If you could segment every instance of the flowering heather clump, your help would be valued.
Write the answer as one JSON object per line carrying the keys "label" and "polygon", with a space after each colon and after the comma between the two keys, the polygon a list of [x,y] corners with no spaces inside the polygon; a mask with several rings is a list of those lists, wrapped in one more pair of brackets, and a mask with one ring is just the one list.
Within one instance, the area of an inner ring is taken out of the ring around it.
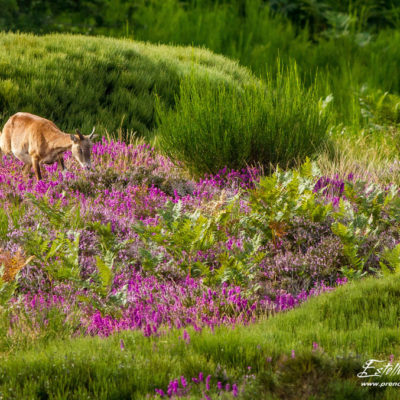
{"label": "flowering heather clump", "polygon": [[245,168],[240,171],[228,170],[225,166],[225,168],[221,170],[215,175],[208,175],[203,179],[199,183],[205,186],[212,186],[220,188],[225,188],[229,187],[234,188],[241,187],[239,188],[245,189],[254,188],[256,182],[258,182],[260,173],[257,168]]}
{"label": "flowering heather clump", "polygon": [[232,384],[226,383],[224,386],[220,381],[216,381],[210,374],[205,378],[201,371],[197,377],[194,377],[188,382],[183,375],[178,379],[174,379],[169,382],[167,390],[163,391],[162,389],[155,389],[156,394],[156,398],[176,398],[189,396],[195,392],[201,393],[204,399],[211,399],[211,393],[216,393],[220,396],[225,396],[222,398],[236,398],[240,392],[244,391],[247,381],[249,377],[247,375],[240,389],[236,383]]}
{"label": "flowering heather clump", "polygon": [[[21,163],[10,156],[3,156],[0,166],[0,199],[2,206],[0,229],[1,262],[4,266],[3,286],[17,276],[17,285],[9,287],[7,300],[14,330],[27,317],[37,329],[44,329],[56,316],[71,333],[107,336],[114,332],[128,329],[141,330],[145,336],[163,333],[169,329],[190,326],[197,330],[222,325],[248,324],[261,315],[289,309],[314,296],[344,283],[355,274],[374,268],[382,261],[391,269],[389,252],[394,250],[399,240],[390,202],[385,191],[367,191],[349,178],[349,190],[342,181],[322,178],[312,172],[311,164],[305,164],[298,173],[277,173],[270,177],[261,177],[257,169],[247,169],[239,172],[223,170],[198,182],[188,179],[184,170],[146,145],[135,146],[103,140],[93,146],[93,171],[82,171],[69,154],[64,155],[68,171],[63,174],[53,165],[45,166],[44,179],[39,182],[21,174]],[[361,236],[351,217],[355,212],[369,214],[369,207],[374,207],[375,219],[368,222],[373,235],[382,239],[376,252],[371,252],[372,243]],[[184,330],[183,340],[190,346],[190,335]],[[381,210],[375,209],[378,199],[382,204]],[[359,196],[366,199],[363,204],[358,201]]]}
{"label": "flowering heather clump", "polygon": [[[314,192],[319,192],[329,201],[331,201],[334,206],[337,206],[340,198],[345,198],[344,194],[345,188],[345,180],[342,179],[341,180],[337,174],[334,178],[324,176],[318,179],[314,187]],[[349,174],[347,177],[347,182],[353,182],[354,178],[353,174]]]}

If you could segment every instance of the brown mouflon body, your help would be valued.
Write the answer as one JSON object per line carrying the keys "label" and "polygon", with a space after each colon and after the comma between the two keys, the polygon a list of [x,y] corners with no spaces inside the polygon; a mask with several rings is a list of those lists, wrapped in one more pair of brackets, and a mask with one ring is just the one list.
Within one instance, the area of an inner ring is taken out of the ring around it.
{"label": "brown mouflon body", "polygon": [[9,118],[4,127],[0,139],[0,149],[6,154],[12,153],[14,156],[24,163],[24,172],[28,173],[32,165],[38,181],[41,179],[40,163],[51,164],[57,161],[60,168],[64,171],[63,153],[68,150],[71,150],[72,154],[82,167],[87,168],[91,167],[91,152],[92,140],[94,137],[94,127],[91,134],[87,136],[82,135],[77,129],[77,134],[68,134],[61,131],[53,122],[38,116],[32,114],[20,112]]}

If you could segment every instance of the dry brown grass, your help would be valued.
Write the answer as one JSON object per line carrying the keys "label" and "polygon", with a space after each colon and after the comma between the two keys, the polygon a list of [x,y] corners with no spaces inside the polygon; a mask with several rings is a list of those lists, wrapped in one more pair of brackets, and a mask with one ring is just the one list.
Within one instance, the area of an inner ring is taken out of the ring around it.
{"label": "dry brown grass", "polygon": [[6,282],[10,282],[14,280],[17,273],[33,260],[34,256],[26,257],[21,250],[19,250],[13,254],[11,252],[0,249],[0,263],[3,267],[3,273],[2,280]]}
{"label": "dry brown grass", "polygon": [[387,184],[390,183],[400,184],[400,160],[399,151],[396,146],[399,142],[400,133],[394,130],[393,132],[377,133],[375,135],[361,134],[355,137],[348,136],[336,137],[334,143],[323,151],[317,159],[317,163],[323,175],[332,176],[339,175],[340,178],[345,178],[351,173],[358,179],[365,180],[370,182]]}

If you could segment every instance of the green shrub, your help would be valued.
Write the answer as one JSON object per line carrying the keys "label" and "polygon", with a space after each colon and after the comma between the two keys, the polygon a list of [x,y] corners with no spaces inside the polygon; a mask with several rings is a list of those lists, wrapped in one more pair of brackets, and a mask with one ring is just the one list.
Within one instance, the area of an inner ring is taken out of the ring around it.
{"label": "green shrub", "polygon": [[328,119],[318,98],[315,85],[308,90],[301,84],[295,64],[285,69],[279,67],[276,77],[268,76],[265,83],[260,82],[240,88],[236,86],[219,83],[215,84],[211,79],[200,81],[194,74],[182,80],[180,87],[180,92],[175,111],[167,110],[159,100],[156,106],[159,118],[158,141],[160,148],[173,159],[183,161],[193,174],[215,173],[224,167],[239,169],[248,164],[259,163],[266,166],[277,165],[290,166],[314,154],[327,139]]}

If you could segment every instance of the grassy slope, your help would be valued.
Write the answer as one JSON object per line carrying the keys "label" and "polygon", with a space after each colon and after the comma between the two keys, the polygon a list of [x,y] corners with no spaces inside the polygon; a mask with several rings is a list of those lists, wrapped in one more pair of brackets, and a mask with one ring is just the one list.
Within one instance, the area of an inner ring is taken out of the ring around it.
{"label": "grassy slope", "polygon": [[126,40],[67,35],[49,35],[40,37],[29,35],[0,33],[0,126],[4,124],[10,115],[18,111],[29,111],[54,120],[62,129],[71,131],[77,128],[88,131],[94,124],[103,135],[105,129],[112,133],[121,128],[125,130],[133,130],[143,134],[154,126],[154,94],[158,93],[162,102],[168,106],[173,106],[175,95],[179,93],[179,82],[182,76],[192,73],[196,75],[206,75],[212,80],[229,82],[239,84],[254,79],[249,71],[234,62],[205,50],[191,47],[178,47],[148,44]]}
{"label": "grassy slope", "polygon": [[[363,362],[371,357],[388,361],[390,354],[399,354],[400,277],[396,276],[379,280],[371,278],[344,286],[335,291],[310,300],[299,308],[273,317],[247,327],[221,328],[212,333],[204,331],[200,333],[190,332],[192,342],[188,345],[178,338],[183,332],[175,331],[158,338],[146,338],[136,332],[125,332],[106,339],[96,338],[80,338],[63,341],[40,342],[30,350],[14,349],[0,357],[0,394],[12,393],[9,398],[46,398],[63,399],[63,392],[69,392],[68,398],[130,398],[135,393],[135,398],[144,398],[146,393],[154,393],[154,388],[166,388],[170,379],[183,375],[190,379],[201,371],[205,374],[216,375],[217,365],[221,365],[233,382],[245,374],[249,365],[258,377],[258,384],[248,389],[253,391],[249,398],[267,398],[304,399],[313,394],[318,398],[373,398],[374,394],[361,387],[357,375]],[[379,398],[391,399],[394,392],[389,389],[379,393]],[[324,352],[312,352],[312,342],[317,342]],[[120,338],[125,341],[125,350],[120,349]],[[297,354],[295,359],[289,358],[293,348]],[[267,357],[272,357],[272,363],[265,362]]]}

